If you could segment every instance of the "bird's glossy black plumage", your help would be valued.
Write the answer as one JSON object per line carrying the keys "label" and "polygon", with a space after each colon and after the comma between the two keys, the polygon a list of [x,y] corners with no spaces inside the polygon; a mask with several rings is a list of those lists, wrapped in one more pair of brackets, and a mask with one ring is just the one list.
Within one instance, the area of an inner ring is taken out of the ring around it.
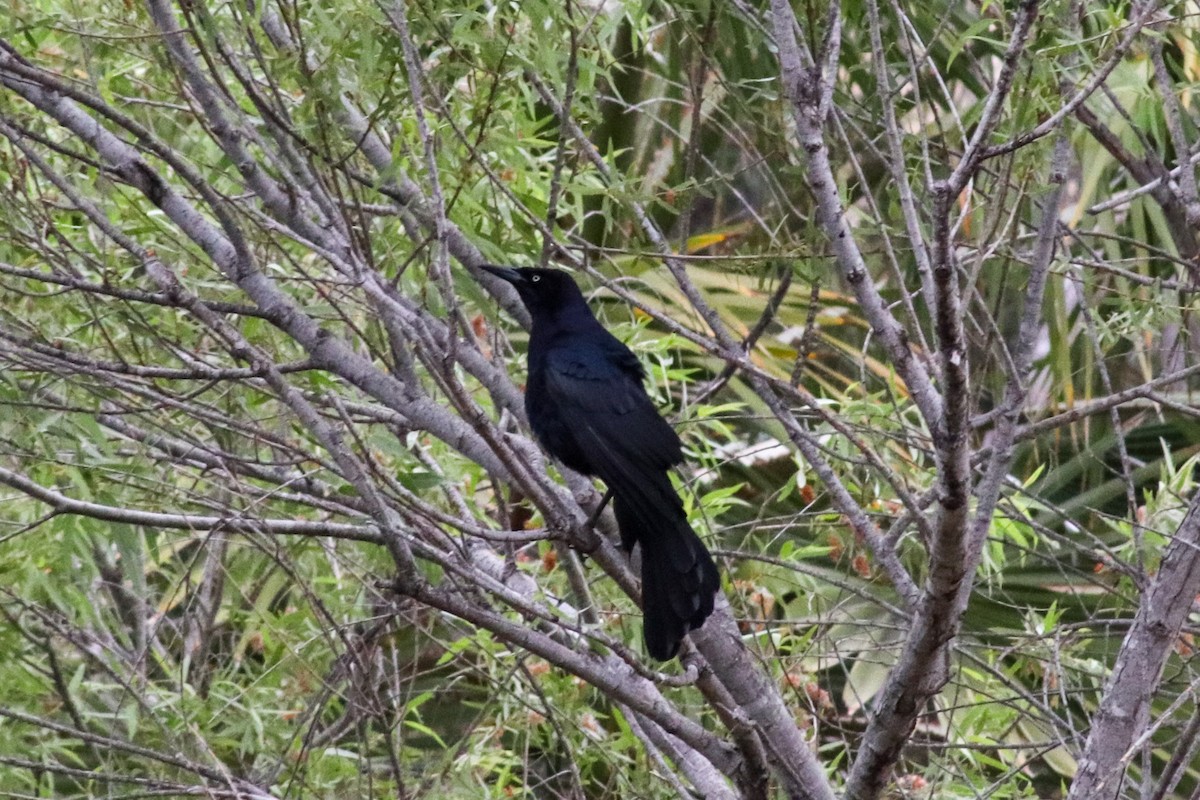
{"label": "bird's glossy black plumage", "polygon": [[644,637],[648,652],[659,661],[675,656],[683,635],[700,626],[712,612],[720,579],[710,554],[687,523],[683,505],[668,477],[669,468],[682,460],[680,440],[669,424],[661,417],[643,388],[644,371],[633,353],[599,324],[570,275],[558,270],[523,268],[483,267],[514,286],[532,317],[528,358],[529,366],[525,403],[532,430],[548,452],[576,471],[601,478],[611,491],[623,546],[630,551],[635,543],[641,545]]}

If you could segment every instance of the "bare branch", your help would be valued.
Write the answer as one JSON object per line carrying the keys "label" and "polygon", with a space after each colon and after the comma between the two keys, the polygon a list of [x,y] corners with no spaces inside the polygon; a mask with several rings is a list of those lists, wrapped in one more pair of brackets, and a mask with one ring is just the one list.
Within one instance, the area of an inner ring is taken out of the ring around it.
{"label": "bare branch", "polygon": [[1097,712],[1079,764],[1079,770],[1068,795],[1068,800],[1097,797],[1117,793],[1130,760],[1136,752],[1137,741],[1149,724],[1151,698],[1162,677],[1162,672],[1184,622],[1192,611],[1200,588],[1200,499],[1199,495],[1192,498],[1187,513],[1167,548],[1157,575],[1143,596],[1133,624],[1127,633],[1105,688],[1103,700]]}

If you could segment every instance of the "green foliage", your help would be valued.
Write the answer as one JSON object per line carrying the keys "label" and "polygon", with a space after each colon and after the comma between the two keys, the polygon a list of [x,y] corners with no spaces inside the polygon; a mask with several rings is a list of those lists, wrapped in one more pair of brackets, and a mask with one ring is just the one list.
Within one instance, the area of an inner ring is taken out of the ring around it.
{"label": "green foliage", "polygon": [[[764,376],[798,384],[814,402],[791,410],[859,505],[885,532],[904,511],[901,491],[920,498],[936,485],[930,435],[848,286],[839,280],[809,192],[766,33],[735,4],[413,3],[407,16],[424,76],[425,115],[419,119],[400,38],[381,4],[317,0],[295,4],[187,4],[187,42],[222,76],[223,104],[245,116],[245,148],[270,171],[283,153],[307,164],[341,201],[358,246],[399,295],[441,321],[461,314],[496,365],[521,375],[521,359],[499,339],[496,305],[455,268],[454,303],[438,290],[438,243],[413,234],[413,212],[378,187],[411,179],[432,193],[431,157],[448,218],[491,261],[536,260],[549,233],[563,246],[597,255],[593,303],[647,366],[651,394],[677,420],[691,465],[680,477],[690,518],[723,557],[740,629],[838,781],[908,630],[894,586],[760,396],[739,379],[704,395],[726,363],[687,334],[707,325],[655,253],[634,207],[665,230],[700,295],[735,335],[748,336],[786,277],[791,283],[747,355]],[[0,718],[0,785],[20,796],[116,796],[144,785],[187,794],[206,770],[252,776],[285,797],[674,797],[675,789],[621,707],[592,686],[449,614],[400,602],[386,587],[396,564],[371,542],[196,525],[196,530],[46,513],[46,505],[7,487],[0,499],[0,703],[0,708],[40,719]],[[367,524],[370,511],[343,468],[263,377],[179,378],[170,371],[247,369],[212,331],[182,309],[107,291],[157,292],[139,264],[12,146],[0,153],[0,333],[0,467],[78,502],[199,517]],[[1132,575],[1150,575],[1195,483],[1198,443],[1191,381],[1163,390],[1176,407],[1130,404],[1025,438],[991,527],[947,690],[922,722],[897,782],[906,797],[1050,797],[1075,770],[1074,756],[1138,594]],[[1189,268],[1163,207],[1147,194],[1112,209],[1087,210],[1141,184],[1084,125],[1071,125],[1075,183],[1047,296],[1025,419],[1043,420],[1195,362]],[[0,33],[27,57],[145,130],[144,157],[189,198],[203,181],[247,232],[246,248],[297,305],[390,374],[405,369],[390,332],[332,259],[269,222],[178,77],[140,3],[39,1],[12,5]],[[1005,4],[934,3],[883,14],[885,71],[902,84],[915,46],[938,68],[883,93],[865,23],[844,27],[831,152],[839,191],[881,293],[910,323],[915,357],[936,361],[934,316],[912,289],[922,279],[885,158],[880,104],[891,101],[902,128],[903,169],[922,187],[924,156],[949,172],[975,126],[1012,29]],[[486,528],[550,526],[456,448],[370,405],[263,317],[225,308],[249,302],[151,200],[82,153],[84,145],[6,92],[0,113],[124,233],[157,256],[242,337],[288,369],[289,384],[345,430],[385,494],[458,551],[470,540],[448,517]],[[1048,139],[994,159],[962,197],[956,233],[978,415],[995,408],[1006,390],[1005,347],[1016,338],[1051,144]],[[1084,4],[1081,28],[1040,24],[991,144],[1030,130],[1061,106],[1060,86],[1094,73],[1128,22],[1122,4]],[[1161,93],[1144,51],[1121,59],[1090,107],[1136,157],[1173,150]],[[537,600],[553,609],[574,590],[554,546],[512,547],[510,574],[537,579]],[[601,634],[636,643],[635,605],[611,581],[593,581]],[[1197,35],[1194,20],[1163,24],[1182,98],[1194,104]],[[392,171],[375,178],[361,139],[337,135],[346,102],[389,141]],[[437,363],[412,366],[420,390],[448,410],[464,407]],[[928,544],[917,531],[900,531],[895,552],[921,583]],[[1160,698],[1191,688],[1190,639],[1181,641]],[[712,729],[721,718],[692,686],[668,689],[683,709]],[[455,365],[452,374],[489,416],[503,412],[482,384]],[[268,12],[303,45],[289,50],[264,32]],[[455,563],[424,559],[423,576],[453,584]],[[555,117],[570,88],[570,116],[591,138],[581,143]],[[27,273],[72,277],[96,290],[76,293]],[[275,142],[264,117],[285,116],[295,137]],[[1168,728],[1157,735],[1150,771],[1170,758]],[[122,425],[183,445],[159,451]],[[801,2],[797,12],[820,29],[822,9]],[[602,288],[606,277],[657,317]],[[1045,3],[1045,20],[1067,14],[1067,3]],[[846,20],[864,18],[862,3],[845,3]],[[528,614],[504,607],[505,619],[533,625]],[[231,482],[223,463],[253,465]],[[422,123],[438,145],[424,152]],[[972,432],[987,447],[986,420]]]}

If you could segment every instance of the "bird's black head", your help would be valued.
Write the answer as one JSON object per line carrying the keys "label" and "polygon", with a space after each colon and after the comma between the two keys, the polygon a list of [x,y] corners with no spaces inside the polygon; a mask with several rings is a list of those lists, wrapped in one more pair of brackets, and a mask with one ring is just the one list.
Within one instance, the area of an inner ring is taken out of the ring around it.
{"label": "bird's black head", "polygon": [[587,308],[582,293],[574,281],[567,273],[560,270],[536,268],[514,268],[483,265],[482,269],[506,281],[514,286],[533,319],[556,317],[560,312],[577,307]]}

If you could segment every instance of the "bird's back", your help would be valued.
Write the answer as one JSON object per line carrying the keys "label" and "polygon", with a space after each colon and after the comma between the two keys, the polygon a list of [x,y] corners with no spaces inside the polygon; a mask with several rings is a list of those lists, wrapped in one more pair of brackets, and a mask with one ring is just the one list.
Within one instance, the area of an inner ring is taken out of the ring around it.
{"label": "bird's back", "polygon": [[600,477],[608,483],[621,477],[613,471],[635,474],[642,471],[662,472],[682,459],[680,440],[672,428],[662,417],[643,388],[643,370],[636,357],[627,347],[597,324],[593,330],[560,332],[539,342],[536,336],[531,337],[529,378],[526,393],[526,409],[535,434],[550,453],[577,471]]}

